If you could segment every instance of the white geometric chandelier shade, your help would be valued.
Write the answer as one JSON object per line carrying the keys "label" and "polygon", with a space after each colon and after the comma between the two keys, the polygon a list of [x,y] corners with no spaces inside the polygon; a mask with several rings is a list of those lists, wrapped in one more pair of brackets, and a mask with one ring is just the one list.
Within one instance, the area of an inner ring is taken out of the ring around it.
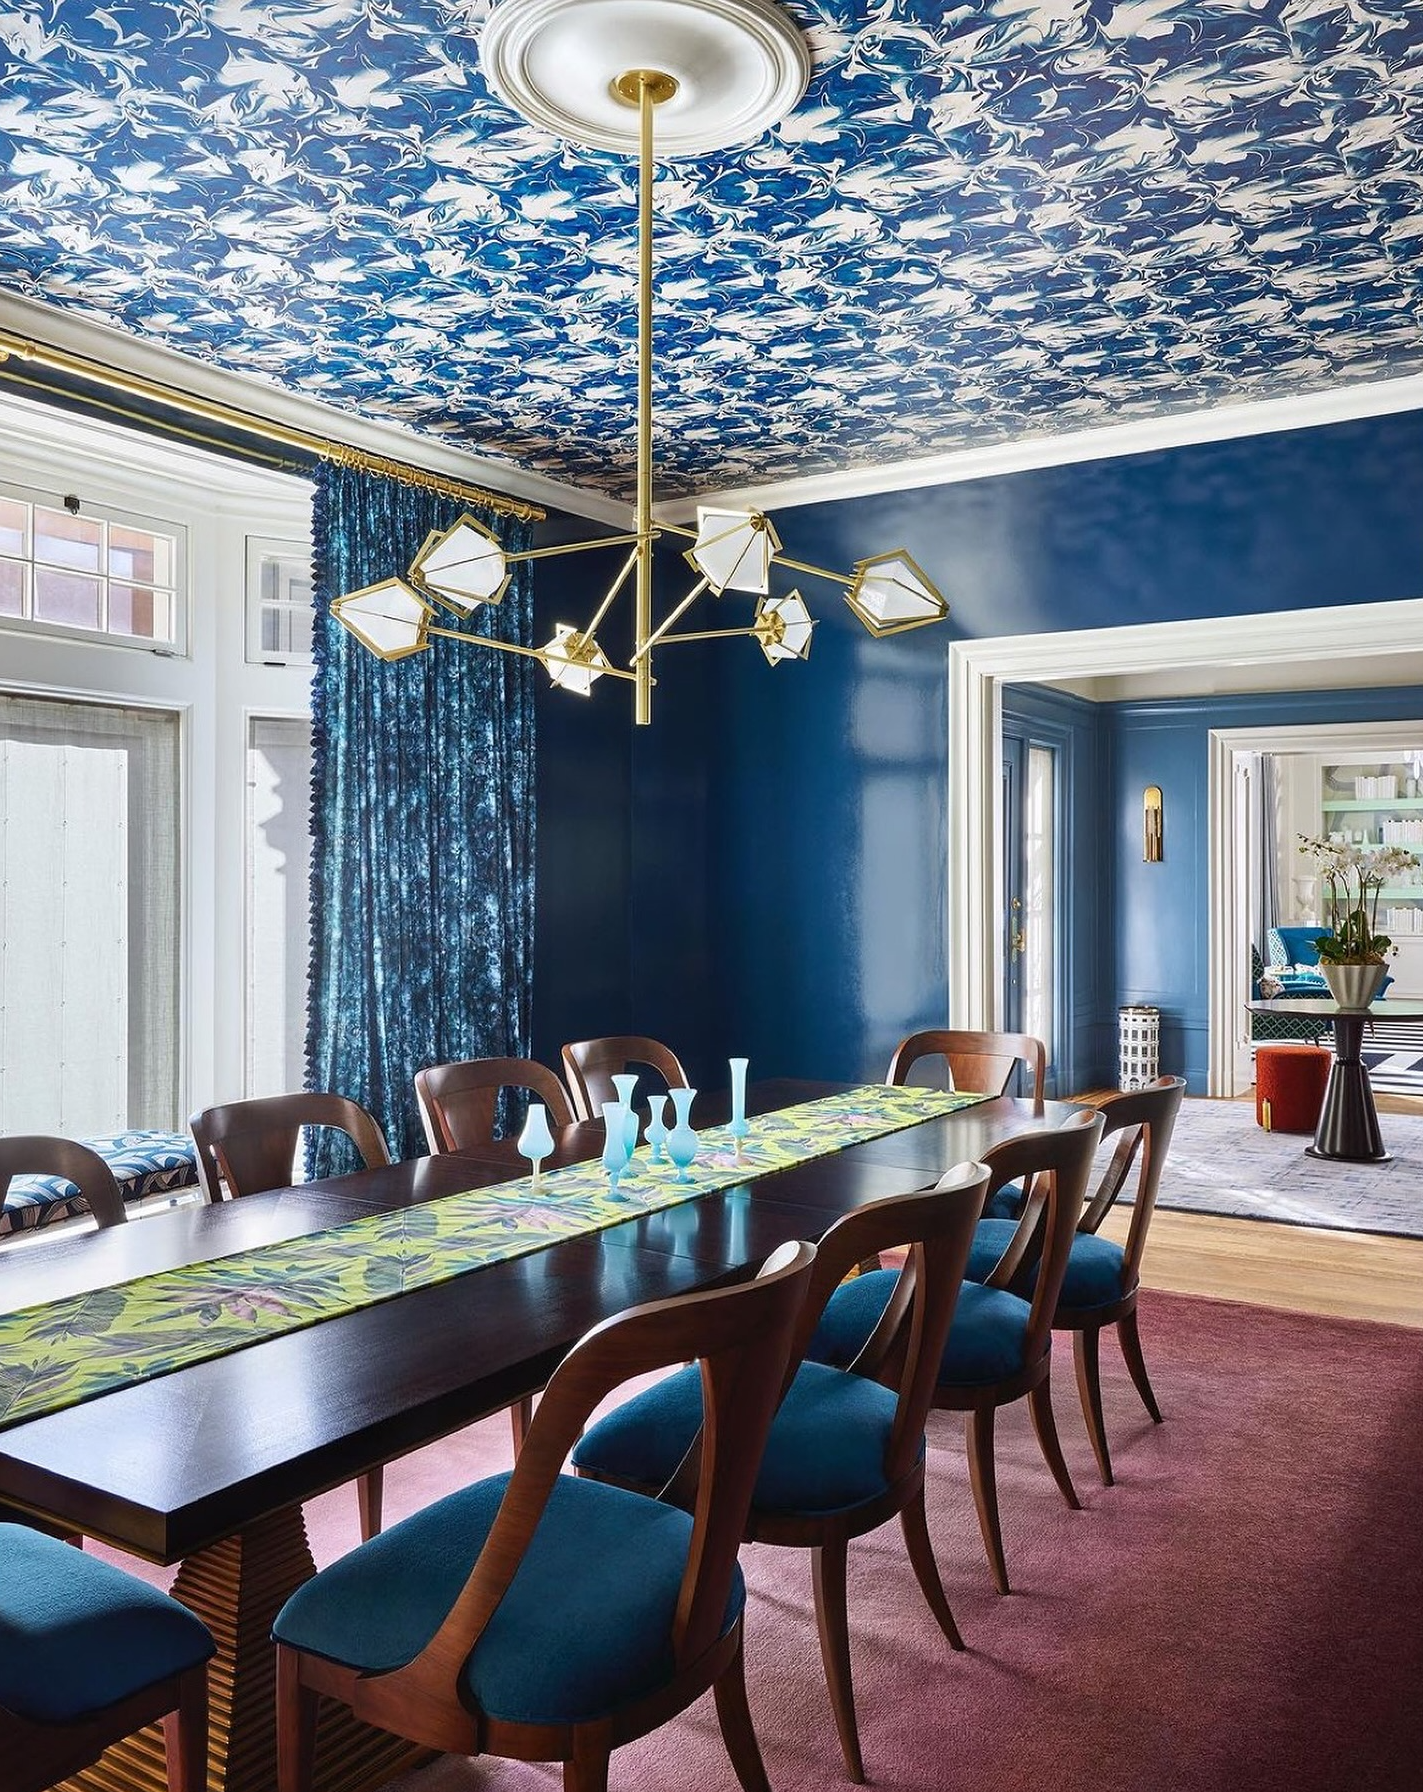
{"label": "white geometric chandelier shade", "polygon": [[[586,697],[605,676],[633,683],[635,722],[650,722],[654,653],[674,644],[742,636],[755,641],[771,666],[808,657],[815,623],[799,588],[771,595],[775,569],[841,585],[848,606],[874,636],[890,635],[943,619],[946,601],[906,551],[897,550],[858,562],[849,576],[787,556],[773,524],[759,510],[702,506],[695,531],[654,519],[652,445],[653,113],[665,108],[673,153],[689,154],[757,137],[794,107],[804,91],[811,62],[800,32],[771,0],[501,0],[485,28],[480,57],[490,86],[520,114],[575,143],[617,149],[636,147],[638,156],[637,491],[632,530],[593,541],[507,553],[486,526],[467,514],[423,543],[403,580],[395,576],[337,600],[332,612],[370,651],[389,661],[409,657],[438,636],[538,659],[556,687]],[[499,603],[519,562],[594,549],[624,549],[618,569],[584,624],[559,622],[549,642],[530,648],[433,622],[439,609],[465,621],[482,605]],[[653,617],[653,550],[663,536],[688,540],[684,556],[695,581],[657,622]],[[708,591],[718,599],[744,593],[757,599],[751,618],[742,625],[689,631],[675,627],[689,608]],[[632,594],[632,650],[625,667],[615,664],[597,637],[620,595]],[[635,49],[657,55],[655,68],[630,61]]]}

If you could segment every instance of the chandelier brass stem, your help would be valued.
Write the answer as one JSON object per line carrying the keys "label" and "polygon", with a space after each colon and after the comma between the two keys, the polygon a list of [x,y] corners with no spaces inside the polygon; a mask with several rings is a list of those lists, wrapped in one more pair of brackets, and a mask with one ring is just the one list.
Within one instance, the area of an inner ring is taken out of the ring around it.
{"label": "chandelier brass stem", "polygon": [[651,722],[651,661],[644,648],[652,632],[653,523],[652,358],[653,253],[653,114],[658,98],[669,97],[667,78],[647,70],[635,71],[639,111],[639,192],[637,333],[638,337],[636,530],[638,538],[634,630],[635,722],[642,726]]}

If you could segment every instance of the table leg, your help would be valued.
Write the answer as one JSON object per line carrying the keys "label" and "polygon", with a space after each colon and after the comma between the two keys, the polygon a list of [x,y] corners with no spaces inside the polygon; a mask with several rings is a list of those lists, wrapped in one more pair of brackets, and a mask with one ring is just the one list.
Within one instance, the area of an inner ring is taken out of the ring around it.
{"label": "table leg", "polygon": [[1369,1015],[1363,1011],[1356,1014],[1342,1012],[1333,1019],[1334,1057],[1313,1145],[1307,1149],[1309,1155],[1324,1159],[1364,1162],[1388,1160],[1391,1154],[1384,1148],[1368,1072],[1361,1059],[1362,1032]]}
{"label": "table leg", "polygon": [[[301,1508],[293,1507],[258,1521],[241,1532],[184,1560],[173,1588],[174,1595],[204,1618],[219,1644],[209,1671],[210,1713],[209,1792],[272,1792],[276,1784],[275,1649],[270,1639],[271,1623],[291,1592],[315,1573]],[[344,1708],[324,1703],[317,1752],[316,1792],[353,1792],[378,1786],[430,1757],[430,1752],[356,1722]],[[112,1747],[99,1762],[64,1783],[62,1792],[166,1792],[167,1781],[162,1729],[156,1725]]]}

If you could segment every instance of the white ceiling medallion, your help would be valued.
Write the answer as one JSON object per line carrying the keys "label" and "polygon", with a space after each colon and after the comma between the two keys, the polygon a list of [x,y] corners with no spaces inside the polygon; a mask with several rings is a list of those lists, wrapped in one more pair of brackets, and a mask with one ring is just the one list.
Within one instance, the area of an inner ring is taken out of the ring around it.
{"label": "white ceiling medallion", "polygon": [[639,110],[614,94],[613,83],[630,69],[654,68],[676,78],[678,92],[659,107],[656,127],[658,160],[697,155],[753,140],[788,114],[804,95],[811,71],[810,51],[798,28],[772,0],[500,0],[480,36],[480,66],[492,90],[521,116],[578,145],[630,154],[638,148]]}

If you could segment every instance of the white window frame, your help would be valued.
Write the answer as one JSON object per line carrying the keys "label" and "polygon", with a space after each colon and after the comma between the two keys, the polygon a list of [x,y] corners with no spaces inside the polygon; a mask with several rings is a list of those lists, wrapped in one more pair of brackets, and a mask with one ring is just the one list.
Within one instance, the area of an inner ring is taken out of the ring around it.
{"label": "white window frame", "polygon": [[311,577],[311,550],[308,542],[264,537],[248,536],[246,542],[246,659],[249,664],[276,666],[284,665],[307,666],[314,664],[311,651],[275,651],[264,649],[262,643],[262,624],[264,609],[262,590],[262,568],[265,563],[275,562],[280,566],[298,568],[309,588]]}
{"label": "white window frame", "polygon": [[[128,510],[83,498],[77,516],[166,537],[173,541],[173,640],[161,640],[102,629],[93,629],[32,617],[0,616],[0,631],[67,641],[106,645],[171,658],[190,658],[190,619],[191,601],[187,526],[172,519]],[[0,497],[52,509],[67,510],[66,494],[56,490],[27,486],[0,480]],[[32,579],[35,567],[32,535],[29,565]]]}
{"label": "white window frame", "polygon": [[[250,769],[250,758],[258,727],[265,722],[287,722],[311,728],[310,711],[265,707],[243,709],[244,766],[244,790],[242,848],[242,1076],[244,1098],[255,1095],[253,1051],[254,1009],[252,997],[253,975],[253,914],[252,897],[254,826],[254,800]],[[308,977],[307,1001],[309,1006],[310,994]]]}

